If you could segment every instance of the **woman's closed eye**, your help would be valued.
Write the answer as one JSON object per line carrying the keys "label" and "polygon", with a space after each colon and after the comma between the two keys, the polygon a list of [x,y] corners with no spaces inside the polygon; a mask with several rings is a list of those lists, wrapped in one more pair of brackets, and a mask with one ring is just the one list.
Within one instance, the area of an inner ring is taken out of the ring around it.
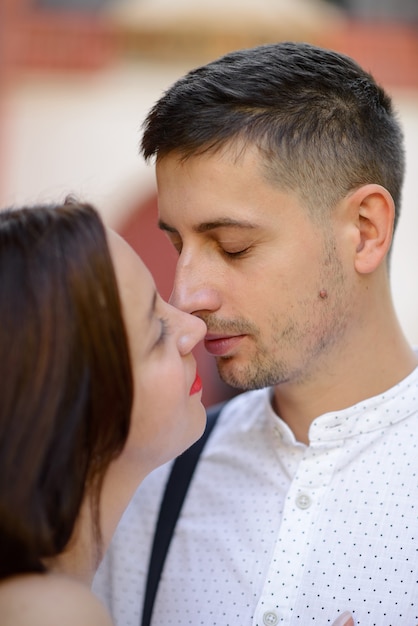
{"label": "woman's closed eye", "polygon": [[159,318],[160,326],[160,333],[157,340],[155,346],[159,345],[164,342],[165,338],[168,336],[169,332],[169,327],[168,320],[165,318]]}

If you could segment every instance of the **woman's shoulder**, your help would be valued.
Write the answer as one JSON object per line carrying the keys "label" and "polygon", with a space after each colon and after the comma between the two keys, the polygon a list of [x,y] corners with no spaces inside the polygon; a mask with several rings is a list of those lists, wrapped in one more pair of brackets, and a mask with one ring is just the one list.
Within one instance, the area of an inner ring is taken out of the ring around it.
{"label": "woman's shoulder", "polygon": [[59,624],[63,626],[112,626],[112,621],[106,609],[96,596],[92,593],[88,586],[69,577],[55,574],[47,574],[43,575],[29,574],[6,579],[0,583],[0,604],[1,626],[55,626]]}

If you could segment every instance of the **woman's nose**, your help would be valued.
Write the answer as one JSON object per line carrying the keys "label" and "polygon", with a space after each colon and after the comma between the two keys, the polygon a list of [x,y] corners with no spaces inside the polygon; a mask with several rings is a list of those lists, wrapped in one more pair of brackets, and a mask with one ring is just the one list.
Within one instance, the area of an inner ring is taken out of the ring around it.
{"label": "woman's nose", "polygon": [[202,341],[207,331],[206,324],[199,318],[191,314],[178,311],[180,318],[181,330],[178,341],[178,347],[181,354],[185,355],[192,351],[199,342]]}

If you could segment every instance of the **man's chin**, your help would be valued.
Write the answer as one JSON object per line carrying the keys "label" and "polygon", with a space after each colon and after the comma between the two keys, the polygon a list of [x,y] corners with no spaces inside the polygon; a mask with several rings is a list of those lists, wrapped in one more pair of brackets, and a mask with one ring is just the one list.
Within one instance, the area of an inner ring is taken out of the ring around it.
{"label": "man's chin", "polygon": [[218,373],[222,381],[226,384],[235,389],[238,389],[242,391],[247,391],[260,388],[247,368],[245,372],[241,370],[235,360],[234,363],[234,357],[225,357],[216,359]]}
{"label": "man's chin", "polygon": [[261,389],[276,385],[286,381],[286,378],[280,370],[268,369],[255,366],[253,362],[249,365],[239,361],[237,356],[233,357],[224,357],[216,359],[218,373],[222,381],[231,387],[243,391],[247,391]]}

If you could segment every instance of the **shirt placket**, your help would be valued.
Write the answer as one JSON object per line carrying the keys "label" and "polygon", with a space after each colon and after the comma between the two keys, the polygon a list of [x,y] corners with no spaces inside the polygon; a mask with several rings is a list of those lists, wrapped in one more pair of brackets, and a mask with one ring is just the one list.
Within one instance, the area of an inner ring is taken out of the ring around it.
{"label": "shirt placket", "polygon": [[297,468],[285,499],[283,513],[279,526],[273,555],[254,617],[253,626],[275,626],[279,624],[290,624],[299,588],[304,571],[306,551],[310,549],[314,534],[315,522],[321,509],[321,505],[331,482],[340,453],[340,447],[331,446],[312,446],[307,449]]}

